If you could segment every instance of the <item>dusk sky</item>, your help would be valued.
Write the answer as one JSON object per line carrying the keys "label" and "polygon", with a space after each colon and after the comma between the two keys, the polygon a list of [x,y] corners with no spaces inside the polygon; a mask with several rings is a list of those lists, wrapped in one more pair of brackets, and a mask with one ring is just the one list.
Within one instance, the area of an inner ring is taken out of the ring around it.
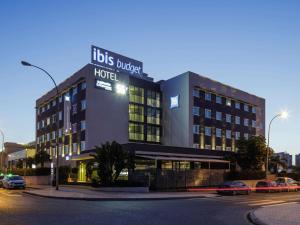
{"label": "dusk sky", "polygon": [[300,120],[299,116],[300,108],[299,94],[300,72],[299,56],[300,48],[300,1],[180,1],[121,1],[10,1],[0,2],[0,127],[5,133],[7,141],[25,143],[35,140],[35,100],[51,88],[53,84],[41,71],[20,65],[20,60],[26,60],[48,70],[59,83],[90,62],[90,45],[95,45],[144,62],[144,71],[157,80],[169,78],[189,70],[251,93],[266,99],[267,122],[282,109],[287,109],[291,115],[286,121],[276,120],[273,124],[271,135],[271,146],[277,151],[285,151],[295,154],[300,153],[299,130]]}

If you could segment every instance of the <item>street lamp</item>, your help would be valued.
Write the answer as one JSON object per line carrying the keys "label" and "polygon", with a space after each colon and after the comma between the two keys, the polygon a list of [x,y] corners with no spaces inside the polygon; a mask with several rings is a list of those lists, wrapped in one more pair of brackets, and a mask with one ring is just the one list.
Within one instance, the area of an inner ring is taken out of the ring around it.
{"label": "street lamp", "polygon": [[2,171],[1,172],[3,173],[3,167],[4,169],[3,164],[4,164],[3,161],[4,147],[4,136],[5,138],[4,133],[0,128],[0,132],[2,136],[2,141],[1,156],[1,160],[0,158],[1,162],[1,169]]}
{"label": "street lamp", "polygon": [[[59,158],[58,149],[59,151],[58,142],[59,142],[58,139],[59,119],[59,101],[56,102],[57,108],[56,113],[56,131],[55,135],[56,139],[56,190],[59,190]],[[59,98],[59,91],[56,83],[52,76],[45,70],[44,69],[37,66],[31,64],[25,61],[21,61],[21,64],[25,66],[29,66],[34,67],[38,69],[43,71],[43,72],[49,76],[53,83],[55,87],[56,91],[57,98]],[[55,100],[56,101],[56,97]]]}
{"label": "street lamp", "polygon": [[269,151],[270,135],[271,125],[272,123],[276,118],[287,119],[289,115],[288,113],[289,112],[285,110],[276,115],[272,118],[269,124],[268,131],[267,148],[266,166],[265,171],[266,175],[265,173],[266,178],[267,178],[269,162]]}

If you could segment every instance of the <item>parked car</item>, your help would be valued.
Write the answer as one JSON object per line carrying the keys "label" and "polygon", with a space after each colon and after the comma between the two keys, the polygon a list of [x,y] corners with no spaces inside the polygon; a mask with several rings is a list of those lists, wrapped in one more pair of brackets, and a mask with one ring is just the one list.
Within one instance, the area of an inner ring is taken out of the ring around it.
{"label": "parked car", "polygon": [[267,193],[274,192],[280,192],[281,190],[280,185],[279,185],[274,181],[265,180],[263,181],[258,181],[256,185],[256,192],[269,192]]}
{"label": "parked car", "polygon": [[5,176],[3,180],[3,188],[11,189],[16,188],[20,188],[25,189],[26,185],[24,180],[21,176],[17,175],[8,175],[10,176]]}
{"label": "parked car", "polygon": [[245,182],[239,181],[227,181],[220,185],[219,186],[217,192],[219,194],[229,194],[233,195],[240,194],[250,194],[251,192],[251,188],[244,183]]}
{"label": "parked car", "polygon": [[0,187],[3,187],[3,180],[5,176],[4,175],[0,175]]}
{"label": "parked car", "polygon": [[276,180],[277,185],[282,187],[283,191],[298,191],[298,184],[299,186],[298,182],[288,177],[278,177]]}

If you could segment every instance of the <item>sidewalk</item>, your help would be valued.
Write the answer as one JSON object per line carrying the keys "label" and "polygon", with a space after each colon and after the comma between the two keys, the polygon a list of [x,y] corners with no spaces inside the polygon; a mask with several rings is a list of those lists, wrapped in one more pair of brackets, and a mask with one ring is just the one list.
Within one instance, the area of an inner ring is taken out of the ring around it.
{"label": "sidewalk", "polygon": [[116,200],[114,201],[135,200],[153,200],[176,199],[204,198],[215,197],[219,195],[212,193],[187,192],[159,192],[141,193],[119,192],[103,192],[89,187],[61,186],[59,191],[56,191],[54,187],[44,186],[40,186],[38,187],[30,188],[23,193],[25,193],[42,197],[63,199],[78,200],[84,200],[93,201],[102,200],[111,201]]}
{"label": "sidewalk", "polygon": [[279,205],[275,205],[261,208],[259,208],[250,213],[250,217],[254,224],[261,225],[299,225],[300,223],[300,204],[298,203],[292,202],[294,203],[287,203]]}

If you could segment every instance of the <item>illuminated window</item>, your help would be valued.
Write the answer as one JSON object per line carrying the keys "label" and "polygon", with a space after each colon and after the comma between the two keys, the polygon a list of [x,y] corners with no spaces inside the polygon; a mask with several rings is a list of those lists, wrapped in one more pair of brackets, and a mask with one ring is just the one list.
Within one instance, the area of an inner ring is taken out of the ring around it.
{"label": "illuminated window", "polygon": [[193,115],[198,116],[200,115],[200,107],[193,106],[192,111]]}
{"label": "illuminated window", "polygon": [[149,106],[156,107],[160,107],[160,94],[159,92],[155,92],[155,91],[148,90],[147,93],[147,105]]}
{"label": "illuminated window", "polygon": [[212,131],[211,127],[205,127],[205,135],[207,136],[211,136],[211,129]]}
{"label": "illuminated window", "polygon": [[249,111],[249,106],[246,104],[244,104],[244,111],[248,111],[247,112]]}
{"label": "illuminated window", "polygon": [[144,107],[142,106],[137,105],[133,104],[129,104],[129,120],[132,121],[140,122],[144,122]]}
{"label": "illuminated window", "polygon": [[240,125],[240,117],[239,116],[235,116],[235,124]]}
{"label": "illuminated window", "polygon": [[209,109],[205,109],[205,118],[207,118],[211,119],[211,110]]}
{"label": "illuminated window", "polygon": [[142,124],[129,123],[129,139],[132,140],[136,140],[143,141],[144,139],[144,125]]}
{"label": "illuminated window", "polygon": [[249,119],[245,118],[244,121],[244,126],[249,126]]}
{"label": "illuminated window", "polygon": [[235,107],[236,109],[240,109],[240,103],[239,102],[235,102]]}
{"label": "illuminated window", "polygon": [[240,139],[240,132],[235,132],[235,139],[238,140]]}
{"label": "illuminated window", "polygon": [[226,121],[227,123],[231,123],[231,115],[230,114],[226,114]]}
{"label": "illuminated window", "polygon": [[216,103],[218,104],[222,104],[222,97],[220,96],[216,96]]}
{"label": "illuminated window", "polygon": [[227,106],[231,106],[231,99],[226,98],[228,99],[226,99],[226,104]]}
{"label": "illuminated window", "polygon": [[144,104],[144,90],[145,89],[134,86],[130,85],[129,88],[129,100],[130,102]]}
{"label": "illuminated window", "polygon": [[73,153],[77,153],[77,143],[73,143],[72,146],[72,151]]}
{"label": "illuminated window", "polygon": [[155,126],[149,126],[148,124],[147,129],[147,141],[152,142],[160,142],[160,128]]}
{"label": "illuminated window", "polygon": [[226,130],[226,137],[227,139],[231,139],[231,130]]}
{"label": "illuminated window", "polygon": [[193,125],[193,134],[199,134],[200,132],[200,125]]}
{"label": "illuminated window", "polygon": [[154,124],[155,124],[159,125],[160,123],[160,110],[155,108],[152,108],[148,107],[147,110],[147,123]]}
{"label": "illuminated window", "polygon": [[254,113],[255,115],[256,111],[256,107],[254,105],[252,108],[252,113]]}
{"label": "illuminated window", "polygon": [[249,139],[249,134],[248,133],[244,133],[244,139],[247,140]]}
{"label": "illuminated window", "polygon": [[218,112],[217,110],[216,115],[216,120],[221,121],[222,121],[222,112]]}
{"label": "illuminated window", "polygon": [[218,128],[216,128],[216,137],[221,138],[222,136],[222,129]]}
{"label": "illuminated window", "polygon": [[254,120],[252,120],[252,127],[255,128],[256,126],[256,121]]}
{"label": "illuminated window", "polygon": [[82,151],[86,150],[86,145],[85,141],[81,141],[80,144],[80,150]]}
{"label": "illuminated window", "polygon": [[205,100],[207,101],[211,101],[211,93],[209,93],[205,92]]}

